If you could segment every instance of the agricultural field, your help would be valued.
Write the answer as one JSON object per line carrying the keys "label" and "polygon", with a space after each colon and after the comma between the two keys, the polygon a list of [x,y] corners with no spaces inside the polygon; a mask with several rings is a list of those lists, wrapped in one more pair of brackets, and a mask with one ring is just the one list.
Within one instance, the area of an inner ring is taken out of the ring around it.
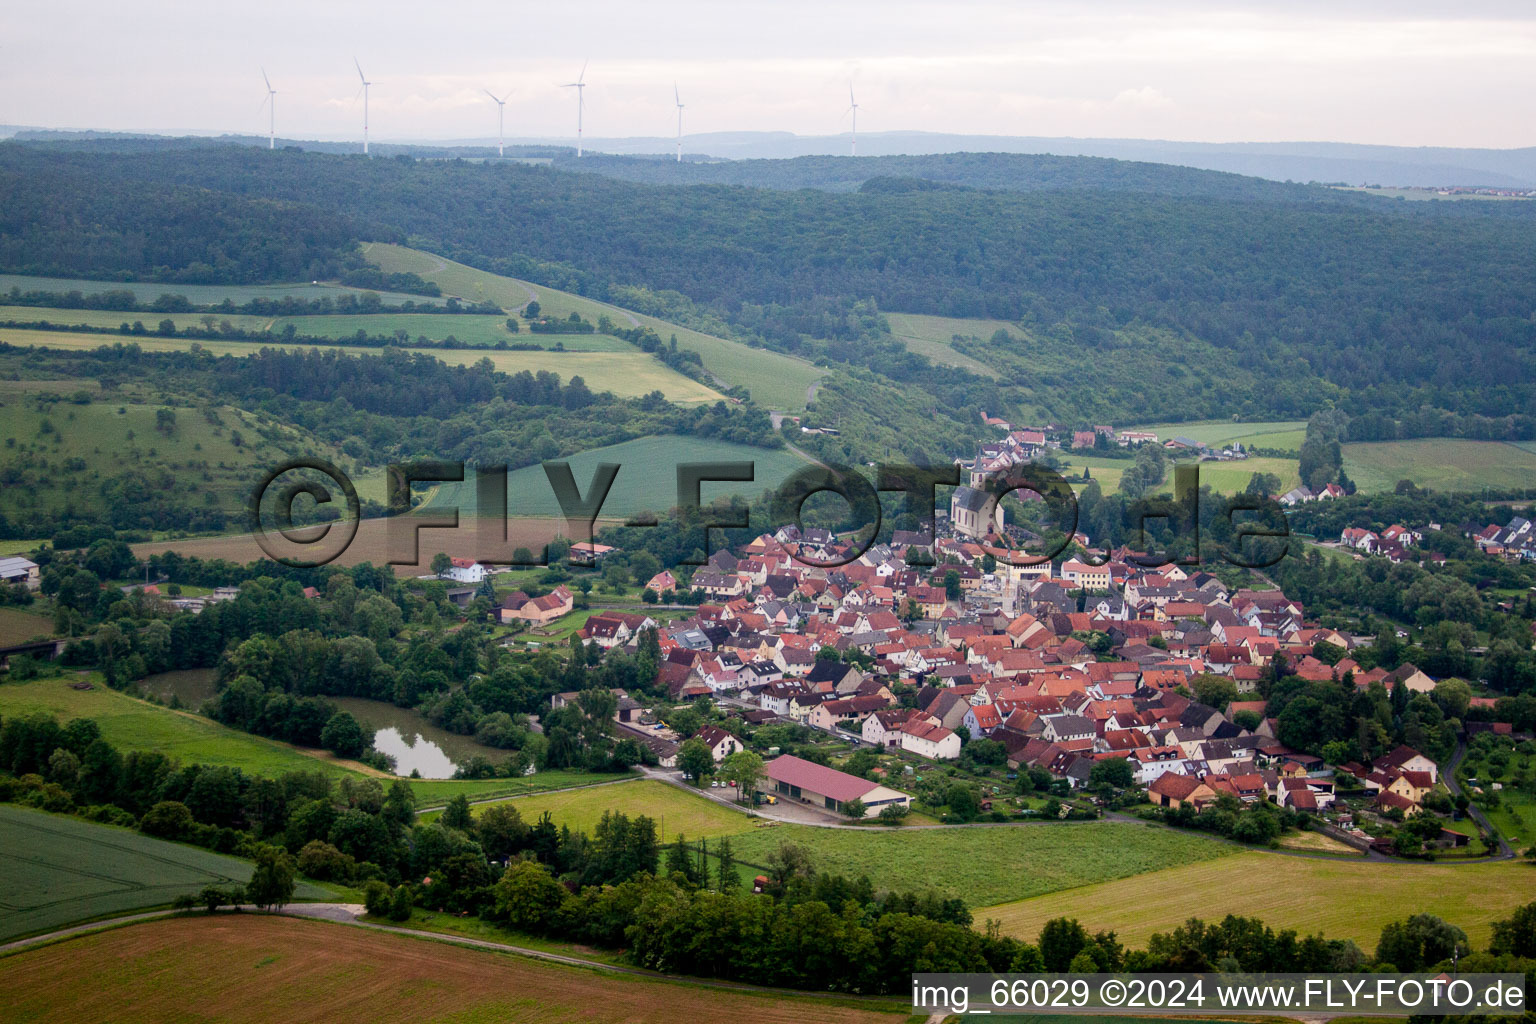
{"label": "agricultural field", "polygon": [[[450,365],[471,365],[486,358],[499,370],[511,374],[526,370],[533,373],[545,371],[557,374],[565,381],[580,375],[592,391],[610,391],[621,397],[636,397],[660,390],[669,400],[683,404],[713,402],[723,398],[718,392],[679,373],[632,346],[628,352],[509,351],[489,349],[419,349],[406,347],[402,350],[428,354]],[[132,343],[147,351],[187,351],[197,347],[216,356],[247,356],[266,348],[284,348],[281,344],[265,342],[213,341],[148,337],[123,338],[105,335],[20,329],[0,329],[0,342],[18,346],[88,351],[118,343]],[[354,353],[370,349],[347,349]]]}
{"label": "agricultural field", "polygon": [[1136,877],[1096,884],[976,910],[977,921],[1000,919],[1004,933],[1033,941],[1046,920],[1063,915],[1078,918],[1089,930],[1110,929],[1127,945],[1143,946],[1152,933],[1171,929],[1191,916],[1214,922],[1229,914],[1257,917],[1276,929],[1291,928],[1301,934],[1322,933],[1326,938],[1351,938],[1368,952],[1374,949],[1383,925],[1421,911],[1436,914],[1464,929],[1475,948],[1486,948],[1492,921],[1508,916],[1516,906],[1536,899],[1536,871],[1519,862],[1467,864],[1377,863],[1354,859],[1288,857],[1255,850],[1201,864],[1187,864]]}
{"label": "agricultural field", "polygon": [[[4,897],[0,904],[0,941],[102,916],[168,904],[178,895],[195,893],[206,885],[246,884],[252,871],[249,862],[197,848],[144,836],[136,832],[10,805],[0,805],[0,846],[6,858]],[[298,898],[326,898],[327,892],[302,882],[295,893]]]}
{"label": "agricultural field", "polygon": [[[1271,473],[1279,477],[1281,482],[1278,494],[1283,494],[1300,483],[1298,462],[1294,460],[1264,457],[1255,457],[1250,459],[1227,462],[1198,462],[1201,485],[1210,487],[1218,493],[1231,494],[1243,491],[1254,473]],[[1172,480],[1172,469],[1169,475],[1169,487]]]}
{"label": "agricultural field", "polygon": [[[233,328],[251,331],[267,330],[273,322],[272,318],[255,316],[190,313],[131,312],[4,305],[0,305],[0,321],[29,323],[42,321],[65,327],[81,326],[117,330],[124,324],[142,323],[152,333],[161,321],[170,319],[178,330],[203,328],[208,326],[203,317],[210,317],[215,328],[227,322]],[[103,345],[131,339],[128,335],[101,335]],[[446,317],[441,313],[432,319]]]}
{"label": "agricultural field", "polygon": [[991,338],[997,330],[1004,330],[1017,335],[1021,332],[1017,325],[1004,321],[981,319],[970,319],[907,313],[885,313],[893,336],[905,343],[908,350],[926,357],[936,364],[958,367],[985,377],[997,377],[998,369],[958,351],[951,345],[954,335],[978,337],[984,341]]}
{"label": "agricultural field", "polygon": [[276,335],[291,325],[300,336],[346,339],[362,330],[369,335],[394,335],[398,330],[407,332],[409,340],[443,341],[451,336],[462,344],[490,348],[500,342],[510,345],[535,345],[549,350],[558,343],[565,351],[635,353],[635,347],[620,339],[605,335],[562,335],[538,334],[522,329],[515,334],[507,330],[504,316],[439,313],[382,313],[347,315],[318,315],[277,318],[271,321],[271,331]]}
{"label": "agricultural field", "polygon": [[[202,409],[173,404],[147,403],[127,394],[110,398],[88,388],[79,405],[74,399],[42,401],[35,390],[18,388],[19,382],[0,381],[0,438],[6,439],[0,466],[12,467],[24,475],[6,490],[13,508],[61,509],[100,502],[99,484],[128,470],[171,473],[187,493],[188,499],[230,510],[242,508],[264,467],[301,453],[318,455],[359,473],[365,472],[344,455],[300,429],[228,405]],[[56,381],[57,393],[72,397],[79,390],[69,381]],[[158,419],[161,408],[170,408],[175,422],[162,430]]]}
{"label": "agricultural field", "polygon": [[[425,529],[419,532],[418,561],[392,566],[397,575],[414,576],[429,573],[432,556],[440,551],[459,557],[490,557],[484,539],[479,536],[480,525],[468,515],[474,507],[471,503],[455,529]],[[251,534],[159,540],[131,545],[135,554],[141,557],[173,550],[185,555],[207,559],[222,558],[244,564],[267,556]],[[353,541],[334,563],[341,566],[350,566],[366,562],[382,567],[389,561],[388,526],[392,519],[362,519]],[[506,527],[508,548],[526,547],[537,554],[546,543],[568,532],[564,518],[531,517],[509,518]],[[620,519],[604,516],[596,521],[595,530],[619,523]],[[369,496],[359,481],[359,492],[365,497]]]}
{"label": "agricultural field", "polygon": [[51,636],[53,632],[53,623],[51,617],[19,608],[6,607],[0,609],[0,646],[6,646],[22,643],[33,639]]}
{"label": "agricultural field", "polygon": [[771,850],[789,841],[806,847],[817,870],[868,875],[878,886],[901,890],[935,890],[947,897],[957,897],[973,908],[1010,900],[1043,895],[1232,855],[1233,847],[1195,834],[1138,823],[1088,822],[1013,826],[892,830],[838,830],[792,825],[759,828],[732,840],[733,854],[743,865],[742,876],[749,878]]}
{"label": "agricultural field", "polygon": [[[1219,493],[1237,493],[1246,489],[1253,472],[1272,473],[1282,480],[1280,494],[1299,484],[1298,465],[1295,460],[1263,457],[1229,462],[1187,462],[1178,464],[1198,466],[1201,486],[1209,486]],[[1063,461],[1067,464],[1064,473],[1080,491],[1082,485],[1076,485],[1075,479],[1086,466],[1092,479],[1097,480],[1105,494],[1114,493],[1118,488],[1122,473],[1133,464],[1131,460],[1063,452]],[[1161,489],[1171,490],[1175,463],[1171,462]]]}
{"label": "agricultural field", "polygon": [[577,1020],[591,1024],[633,1024],[644,1021],[753,1021],[768,1024],[903,1024],[909,1011],[900,999],[873,1001],[834,996],[736,991],[667,979],[606,973],[382,931],[289,917],[221,914],[171,917],[89,935],[15,954],[5,960],[7,1019],[15,1024],[81,1020],[184,1021],[192,1017],[238,1024],[243,1022],[363,1020],[380,1024],[438,1024],[480,1022],[527,1024]]}
{"label": "agricultural field", "polygon": [[754,820],[745,815],[723,807],[702,796],[690,794],[666,782],[645,779],[517,798],[509,802],[527,823],[533,824],[547,810],[557,826],[568,825],[572,830],[592,834],[603,813],[611,810],[632,817],[644,815],[656,820],[658,836],[662,842],[672,842],[680,832],[690,840],[736,834],[753,829]]}
{"label": "agricultural field", "polygon": [[[123,751],[156,750],[187,763],[197,762],[230,766],[272,778],[287,772],[321,770],[334,777],[362,774],[387,782],[394,777],[356,762],[339,759],[325,751],[302,748],[235,730],[187,711],[172,710],[105,687],[97,674],[73,673],[60,676],[0,684],[0,718],[44,712],[64,722],[79,716],[96,720],[104,738]],[[441,803],[461,793],[473,798],[517,795],[591,782],[591,775],[547,770],[527,778],[466,781],[442,780],[408,780],[421,805]],[[92,689],[77,690],[72,684],[91,681]]]}
{"label": "agricultural field", "polygon": [[1420,486],[1442,491],[1479,491],[1483,489],[1536,489],[1536,453],[1523,446],[1504,442],[1441,438],[1427,438],[1389,442],[1357,442],[1343,445],[1344,471],[1365,492],[1391,491],[1399,480],[1408,479]]}
{"label": "agricultural field", "polygon": [[[810,387],[823,375],[821,370],[804,360],[720,338],[568,292],[479,270],[421,251],[383,243],[369,243],[364,246],[364,256],[387,272],[413,272],[437,284],[448,294],[475,301],[491,300],[509,311],[521,310],[531,299],[540,302],[540,313],[563,319],[574,311],[594,324],[604,315],[622,327],[649,326],[666,342],[675,335],[681,349],[698,351],[707,370],[730,384],[750,387],[754,401],[763,407],[795,412],[805,408]],[[535,335],[524,332],[518,338],[562,338],[567,349],[577,349],[570,336]],[[634,348],[620,342],[630,352]]]}
{"label": "agricultural field", "polygon": [[1299,451],[1305,436],[1306,421],[1235,422],[1228,420],[1209,420],[1181,423],[1162,423],[1144,426],[1124,427],[1116,423],[1117,429],[1132,429],[1156,433],[1161,441],[1173,437],[1184,437],[1218,447],[1234,442],[1241,442],[1247,447],[1263,447]]}
{"label": "agricultural field", "polygon": [[[578,487],[585,494],[599,463],[616,463],[621,467],[601,511],[605,516],[628,517],[643,511],[661,513],[677,505],[677,465],[693,462],[752,462],[755,468],[755,479],[749,483],[713,482],[701,484],[701,502],[706,503],[734,493],[749,496],[776,488],[786,477],[807,465],[803,459],[785,449],[767,449],[710,439],[663,435],[645,437],[576,454],[567,459]],[[535,465],[518,469],[508,474],[508,511],[511,516],[556,517],[561,511],[542,465]],[[422,506],[423,511],[460,508],[461,517],[475,516],[477,506],[474,480],[439,485]]]}
{"label": "agricultural field", "polygon": [[[163,294],[181,295],[196,305],[214,305],[229,299],[237,304],[259,299],[279,300],[292,297],[307,300],[328,297],[333,299],[346,294],[361,296],[368,293],[367,289],[324,283],[301,283],[264,285],[196,284],[149,282],[122,282],[0,274],[0,299],[16,287],[22,291],[42,291],[64,293],[76,290],[87,296],[110,291],[130,291],[139,303],[150,303]],[[383,291],[376,292],[386,304],[396,305],[409,300],[419,304],[437,304],[445,300],[427,296]],[[130,319],[163,314],[129,314]]]}

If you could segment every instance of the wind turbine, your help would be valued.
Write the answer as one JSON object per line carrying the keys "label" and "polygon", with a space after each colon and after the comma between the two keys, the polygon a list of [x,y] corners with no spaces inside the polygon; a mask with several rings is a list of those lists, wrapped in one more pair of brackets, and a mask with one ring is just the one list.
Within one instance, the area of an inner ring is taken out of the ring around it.
{"label": "wind turbine", "polygon": [[566,83],[561,88],[575,87],[578,93],[578,131],[577,158],[582,157],[582,145],[584,100],[584,74],[588,62],[584,62],[583,68],[576,82]]}
{"label": "wind turbine", "polygon": [[368,126],[368,90],[371,84],[365,77],[355,56],[354,63],[361,82],[360,91],[364,100],[363,149],[364,154],[367,155],[369,151]]}
{"label": "wind turbine", "polygon": [[510,90],[505,97],[498,98],[488,89],[483,90],[498,106],[498,157],[504,157],[504,108],[506,100],[511,95]]}
{"label": "wind turbine", "polygon": [[677,162],[681,162],[682,144],[682,112],[685,106],[680,102],[680,98],[675,82],[674,87],[674,96],[677,113]]}
{"label": "wind turbine", "polygon": [[850,99],[850,106],[847,112],[851,112],[852,118],[851,155],[856,157],[857,125],[857,115],[858,105],[854,97],[852,82],[850,81],[849,87]]}
{"label": "wind turbine", "polygon": [[275,149],[275,99],[276,91],[271,86],[270,81],[263,67],[262,72],[267,89],[267,94],[262,106],[269,106],[269,150]]}

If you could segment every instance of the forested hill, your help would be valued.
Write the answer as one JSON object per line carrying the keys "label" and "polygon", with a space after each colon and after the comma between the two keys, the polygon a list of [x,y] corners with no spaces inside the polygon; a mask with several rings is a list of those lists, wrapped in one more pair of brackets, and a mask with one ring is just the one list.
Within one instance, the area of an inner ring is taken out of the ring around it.
{"label": "forested hill", "polygon": [[[324,211],[458,259],[606,298],[623,285],[670,291],[773,346],[794,350],[822,338],[839,344],[829,357],[863,363],[879,321],[868,316],[870,299],[879,310],[1005,319],[1044,331],[1066,324],[1082,353],[1082,386],[1093,387],[1096,333],[1140,325],[1169,330],[1219,350],[1204,366],[1221,378],[1226,364],[1294,384],[1324,380],[1389,410],[1404,401],[1493,416],[1526,411],[1536,400],[1536,210],[1522,203],[1452,204],[1300,202],[1087,189],[1017,192],[977,189],[782,190],[719,185],[657,186],[523,165],[349,157],[231,147],[127,154],[78,148],[62,152],[0,144],[0,174],[26,180],[25,209],[10,208],[0,229],[0,253],[24,253],[15,236],[38,217],[87,218],[104,238],[144,232],[157,217],[171,230],[220,238],[231,227],[217,220],[189,222],[189,187],[248,201],[278,200],[297,218]],[[105,244],[82,251],[77,274],[108,270]]]}
{"label": "forested hill", "polygon": [[1358,202],[1364,198],[1321,187],[1301,185],[1187,167],[1106,158],[978,152],[908,156],[835,157],[827,156],[706,162],[598,154],[562,154],[553,161],[557,168],[652,184],[675,185],[700,184],[733,185],[779,189],[813,188],[852,192],[871,179],[904,178],[984,189],[1015,191],[1089,190],[1175,196],[1308,202]]}

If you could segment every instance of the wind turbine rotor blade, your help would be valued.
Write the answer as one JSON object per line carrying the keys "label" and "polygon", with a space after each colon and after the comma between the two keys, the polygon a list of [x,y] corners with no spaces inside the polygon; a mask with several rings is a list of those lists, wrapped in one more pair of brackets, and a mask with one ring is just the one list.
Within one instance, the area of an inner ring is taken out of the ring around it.
{"label": "wind turbine rotor blade", "polygon": [[499,99],[488,89],[481,90],[484,92],[497,103],[504,102]]}
{"label": "wind turbine rotor blade", "polygon": [[263,77],[269,93],[274,91],[271,86],[269,78],[263,67],[262,71]]}
{"label": "wind turbine rotor blade", "polygon": [[356,57],[354,57],[354,63],[360,79],[364,84],[367,84],[366,79],[362,71],[359,63]]}
{"label": "wind turbine rotor blade", "polygon": [[583,67],[581,72],[578,78],[578,84],[584,81],[584,75],[589,61],[584,61]]}

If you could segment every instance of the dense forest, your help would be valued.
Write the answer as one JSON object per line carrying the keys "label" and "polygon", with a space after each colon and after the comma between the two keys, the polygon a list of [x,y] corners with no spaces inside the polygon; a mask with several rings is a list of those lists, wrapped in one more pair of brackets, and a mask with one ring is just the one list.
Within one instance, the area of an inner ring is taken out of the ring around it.
{"label": "dense forest", "polygon": [[557,168],[644,183],[667,185],[734,185],[780,189],[813,188],[844,192],[868,186],[869,190],[947,186],[1018,191],[1094,190],[1237,199],[1360,202],[1361,198],[1324,189],[1190,167],[1105,158],[986,152],[965,152],[896,156],[805,156],[796,158],[717,161],[688,161],[591,153],[578,159],[567,151],[553,161]]}
{"label": "dense forest", "polygon": [[[858,308],[1000,318],[1042,334],[1066,330],[1061,352],[1078,356],[1085,388],[1099,362],[1114,370],[1117,337],[1154,330],[1199,344],[1211,377],[1239,383],[1189,382],[1182,395],[1215,395],[1200,410],[1293,412],[1309,386],[1323,386],[1315,405],[1335,399],[1387,414],[1426,407],[1498,417],[1531,407],[1536,327],[1529,298],[1536,283],[1536,234],[1523,204],[1398,204],[1311,198],[1313,191],[1265,185],[1232,196],[1159,194],[1126,171],[1117,189],[1085,172],[1083,185],[1042,191],[878,186],[852,193],[717,186],[663,187],[523,165],[349,157],[228,147],[123,153],[8,145],[0,147],[0,171],[21,196],[0,227],[0,268],[36,270],[38,258],[26,241],[35,224],[91,224],[94,235],[70,267],[65,249],[48,259],[56,272],[103,273],[119,255],[122,274],[135,273],[147,262],[134,245],[152,220],[175,224],[188,251],[239,252],[260,217],[285,218],[277,235],[330,245],[353,223],[369,237],[401,238],[477,265],[606,298],[629,286],[672,295],[765,345],[886,371],[891,358],[869,343],[892,339]],[[1116,382],[1116,405],[1129,419],[1136,404],[1130,381]],[[242,274],[276,274],[282,259],[241,263]],[[211,201],[229,205],[228,218],[197,217]],[[1142,178],[1195,173],[1142,165]],[[1031,368],[1010,367],[1008,383],[1028,383]]]}

